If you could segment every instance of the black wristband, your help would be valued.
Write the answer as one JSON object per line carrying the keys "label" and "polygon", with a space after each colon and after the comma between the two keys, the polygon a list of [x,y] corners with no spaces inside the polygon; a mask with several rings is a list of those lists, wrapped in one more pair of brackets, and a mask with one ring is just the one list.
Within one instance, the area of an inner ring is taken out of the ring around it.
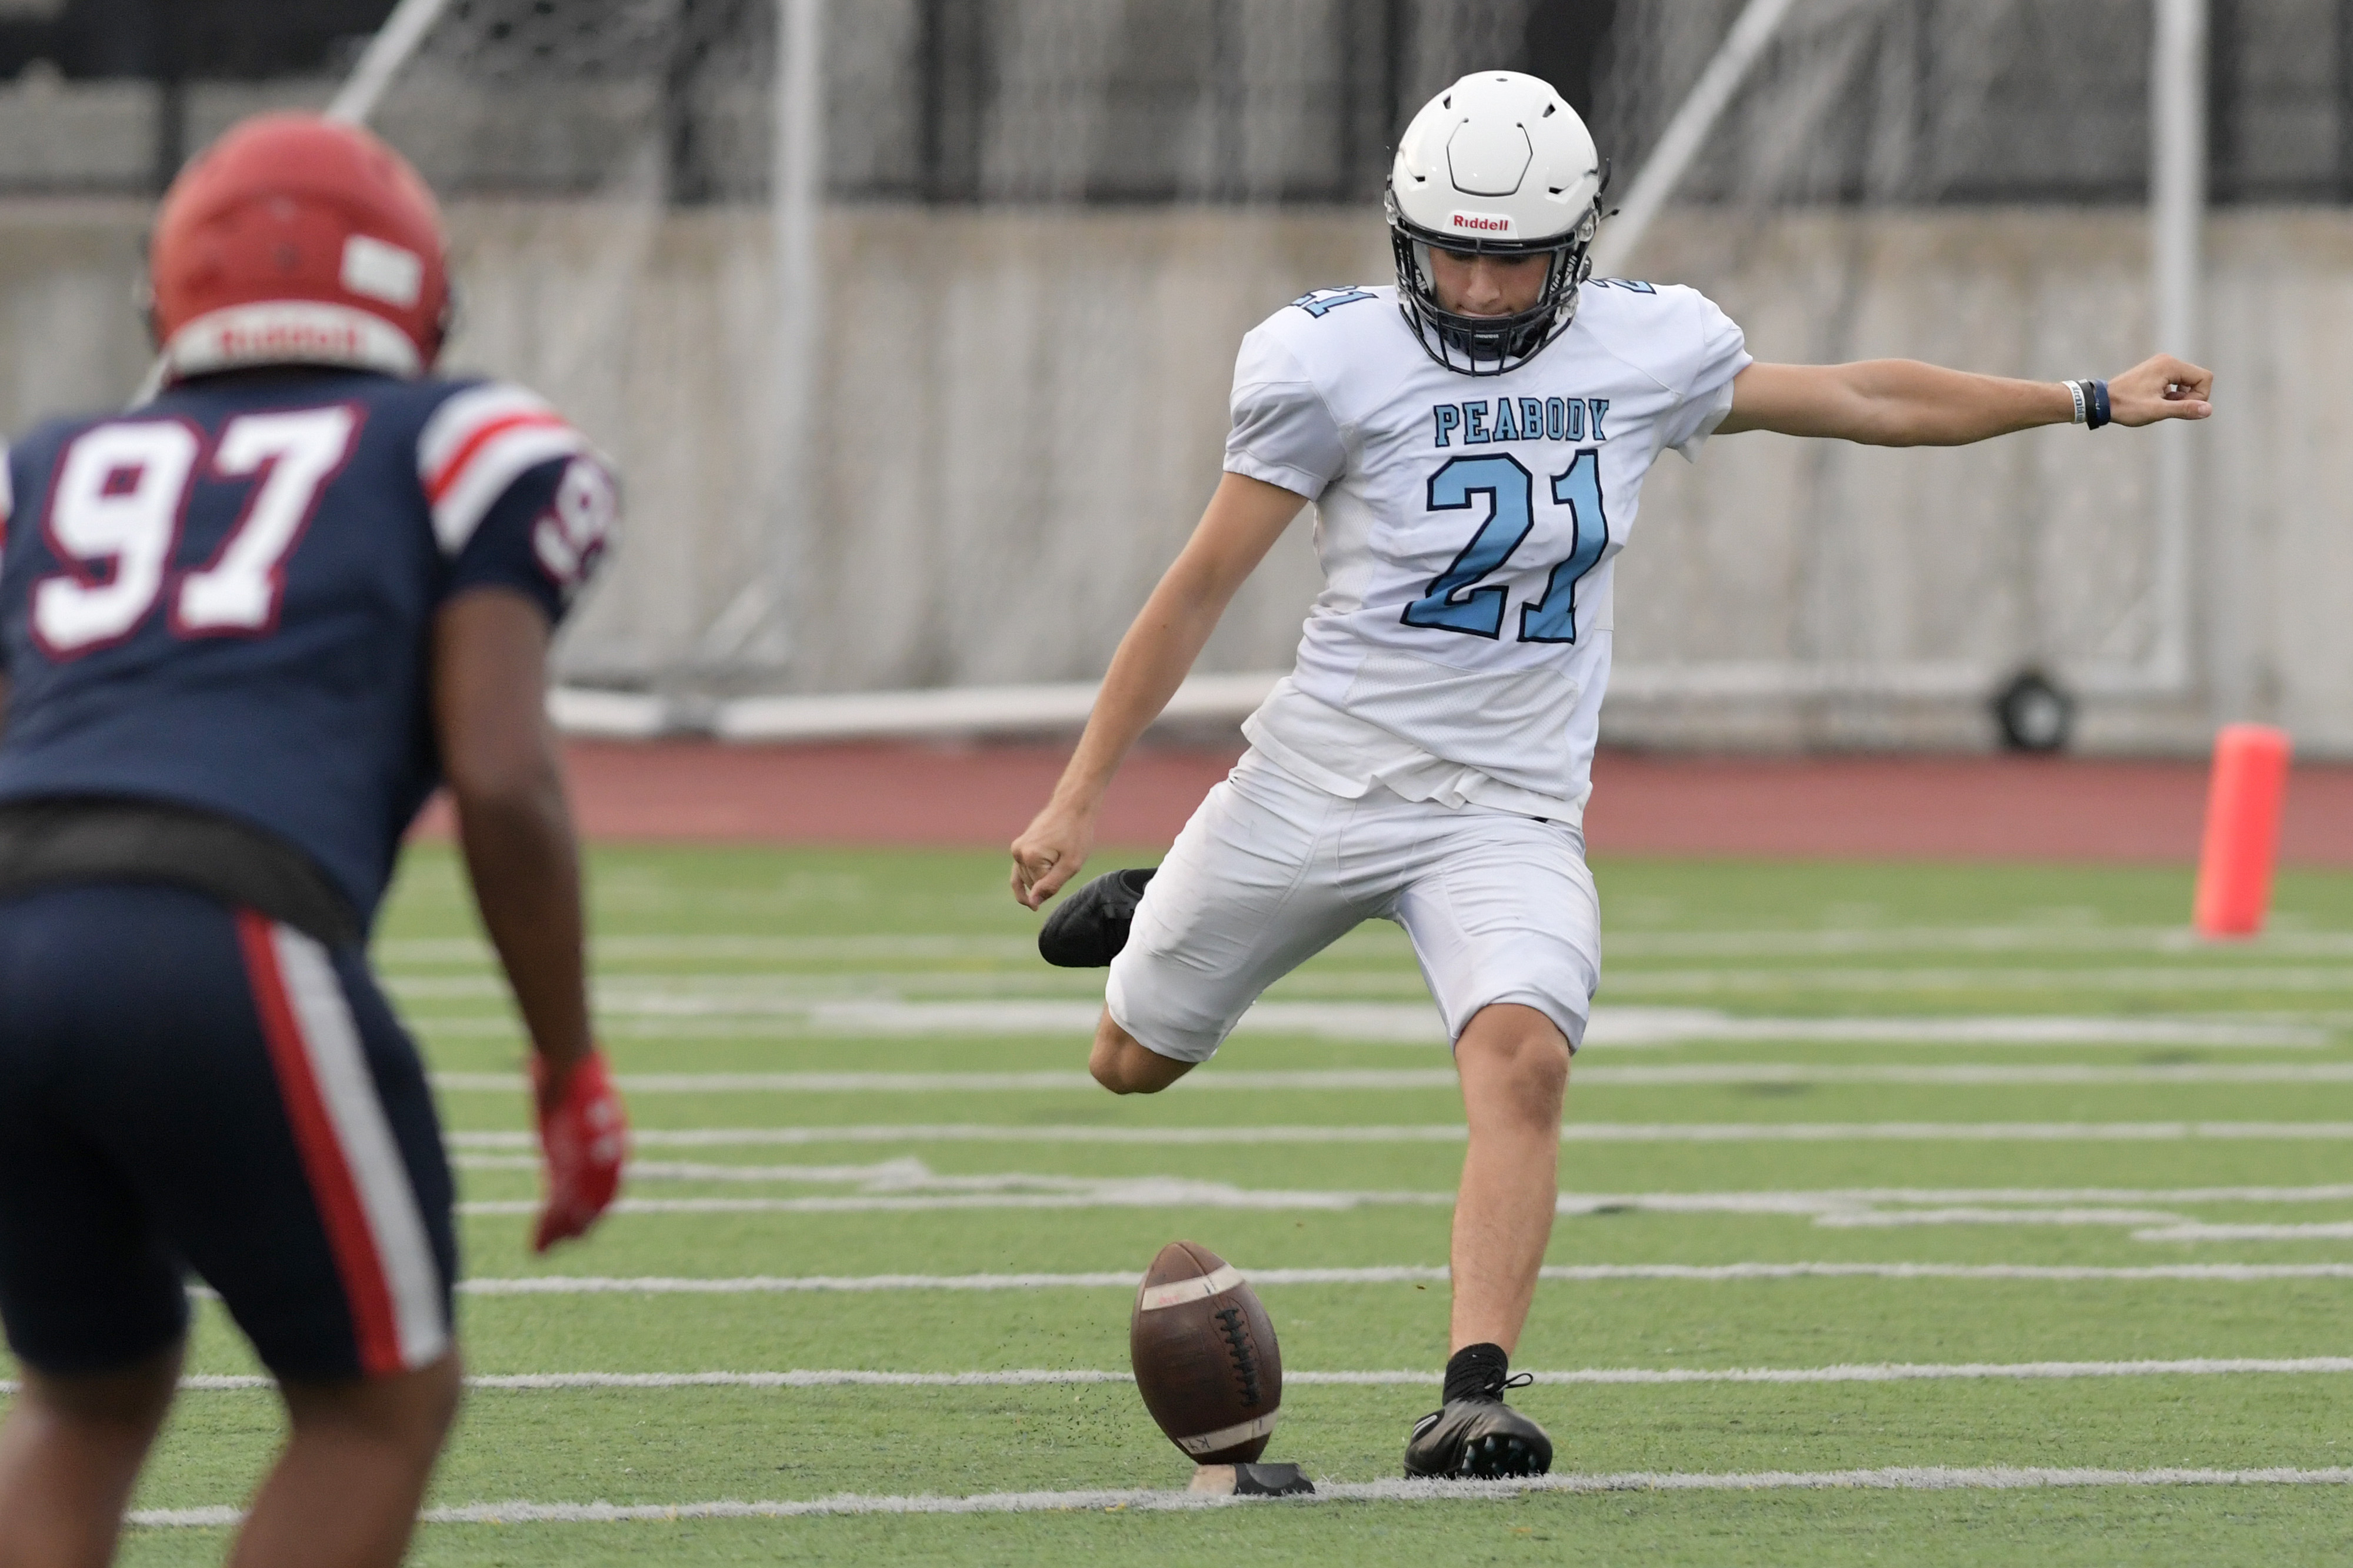
{"label": "black wristband", "polygon": [[2090,407],[2086,421],[2087,429],[2096,429],[2111,422],[2112,413],[2107,384],[2103,380],[2091,380],[2087,384],[2090,394]]}

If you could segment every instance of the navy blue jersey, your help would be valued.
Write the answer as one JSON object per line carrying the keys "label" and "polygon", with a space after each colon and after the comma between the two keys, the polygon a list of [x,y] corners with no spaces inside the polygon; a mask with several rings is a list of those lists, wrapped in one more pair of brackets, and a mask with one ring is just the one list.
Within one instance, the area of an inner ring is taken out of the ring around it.
{"label": "navy blue jersey", "polygon": [[440,778],[429,710],[429,638],[437,609],[457,594],[483,586],[519,591],[558,620],[599,559],[617,511],[612,479],[583,437],[531,393],[496,384],[297,373],[194,382],[129,413],[48,423],[13,446],[0,477],[0,668],[10,687],[0,745],[0,802],[74,795],[162,800],[213,811],[265,829],[305,851],[368,919],[389,879],[401,837]]}

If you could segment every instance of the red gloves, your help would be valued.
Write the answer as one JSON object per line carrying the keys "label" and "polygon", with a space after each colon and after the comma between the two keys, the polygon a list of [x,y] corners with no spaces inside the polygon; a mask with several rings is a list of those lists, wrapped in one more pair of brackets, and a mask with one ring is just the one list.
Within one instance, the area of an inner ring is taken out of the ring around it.
{"label": "red gloves", "polygon": [[539,1132],[545,1157],[546,1199],[536,1231],[533,1250],[543,1254],[556,1242],[583,1235],[617,1195],[627,1149],[627,1119],[624,1105],[611,1080],[607,1061],[601,1050],[593,1050],[571,1069],[553,1107],[546,1102],[547,1067],[543,1058],[531,1058]]}

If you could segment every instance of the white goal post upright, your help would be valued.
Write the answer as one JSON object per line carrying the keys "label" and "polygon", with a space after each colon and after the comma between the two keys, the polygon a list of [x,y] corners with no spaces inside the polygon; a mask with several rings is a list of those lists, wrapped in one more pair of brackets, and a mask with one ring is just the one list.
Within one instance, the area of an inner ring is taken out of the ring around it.
{"label": "white goal post upright", "polygon": [[812,419],[817,402],[818,363],[823,343],[819,223],[825,194],[825,0],[777,0],[777,57],[772,75],[772,155],[770,190],[775,318],[773,447],[765,516],[759,519],[767,573],[748,584],[712,623],[699,652],[709,664],[723,664],[754,647],[772,663],[788,656],[791,644],[791,584],[799,582],[807,555],[806,534],[814,503],[808,492],[814,472]]}
{"label": "white goal post upright", "polygon": [[1750,0],[1662,132],[1655,148],[1630,183],[1623,203],[1593,243],[1594,268],[1597,276],[1614,277],[1675,190],[1736,92],[1787,17],[1794,0]]}
{"label": "white goal post upright", "polygon": [[[826,0],[773,0],[777,66],[770,78],[769,226],[772,243],[773,356],[765,401],[771,441],[758,515],[744,520],[763,567],[707,627],[692,660],[707,670],[780,659],[790,644],[791,589],[807,557],[811,502],[805,493],[815,466],[808,444],[824,333],[819,226],[825,191],[823,37],[831,20]],[[2158,430],[2147,541],[2148,569],[2137,586],[2141,651],[2126,658],[2064,665],[2055,673],[2085,695],[2179,699],[2203,684],[2220,709],[2240,705],[2245,661],[2231,616],[2227,558],[2198,573],[2196,457],[2186,431]],[[2192,359],[2200,351],[2209,0],[2148,0],[2152,31],[2148,105],[2150,279],[2156,345]],[[1596,247],[1600,270],[1621,271],[1754,79],[1812,13],[1803,0],[1744,0],[1700,74],[1675,107],[1654,150],[1628,183],[1624,205]],[[1634,699],[1842,697],[1981,700],[2008,671],[1985,659],[1852,659],[1768,657],[1623,665],[1615,677],[1616,689]],[[330,113],[364,123],[449,10],[446,0],[400,0],[336,97]],[[898,716],[914,729],[946,732],[993,729],[1036,705],[976,697],[968,714],[944,691]],[[669,695],[614,692],[569,694],[596,700],[595,727],[645,733],[679,724],[682,711]],[[788,715],[747,702],[697,703],[692,726],[746,736],[768,725],[791,730],[823,721],[816,711]],[[1049,709],[1071,700],[1059,688]]]}
{"label": "white goal post upright", "polygon": [[[2149,96],[2152,321],[2158,348],[2196,360],[2207,188],[2208,128],[2206,121],[2210,0],[2154,0]],[[2192,576],[2197,473],[2189,432],[2175,426],[2156,433],[2153,564],[2147,598],[2152,626],[2148,655],[2138,663],[2088,666],[2064,672],[2074,689],[2095,696],[2184,696],[2198,684],[2190,647],[2197,616]],[[1791,11],[1793,0],[1749,0],[1633,179],[1622,207],[1596,243],[1597,271],[1611,274],[1625,265]],[[1620,667],[1612,689],[1648,697],[1756,697],[1808,695],[1968,696],[1988,693],[2003,672],[1952,662],[1874,665],[1770,661]],[[2244,705],[2246,684],[2225,582],[2214,596],[2210,667],[2215,705],[2226,713]]]}
{"label": "white goal post upright", "polygon": [[417,49],[446,7],[447,0],[401,0],[370,40],[350,75],[325,110],[325,118],[354,124],[366,125],[389,86]]}
{"label": "white goal post upright", "polygon": [[[2156,348],[2195,362],[2199,359],[2208,154],[2207,95],[2210,45],[2210,0],[2155,0],[2150,95],[2152,292]],[[2157,552],[2150,594],[2158,628],[2147,673],[2149,690],[2179,693],[2193,684],[2190,631],[2195,613],[2191,591],[2197,474],[2189,429],[2173,424],[2157,431],[2155,512]],[[2230,630],[2228,583],[2213,597],[2212,697],[2223,718],[2243,702]]]}

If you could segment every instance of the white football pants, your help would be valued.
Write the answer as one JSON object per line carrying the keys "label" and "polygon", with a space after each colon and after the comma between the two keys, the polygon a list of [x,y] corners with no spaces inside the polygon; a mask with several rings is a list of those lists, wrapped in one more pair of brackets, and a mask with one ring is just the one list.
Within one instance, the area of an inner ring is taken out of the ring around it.
{"label": "white football pants", "polygon": [[1486,807],[1409,801],[1377,784],[1359,799],[1342,798],[1289,774],[1252,749],[1194,813],[1141,901],[1128,942],[1111,967],[1106,1000],[1113,1020],[1146,1048],[1177,1060],[1206,1061],[1265,988],[1368,918],[1393,919],[1406,930],[1451,1040],[1484,1005],[1514,1002],[1546,1013],[1575,1047],[1581,1041],[1599,973],[1599,898],[1575,827]]}

